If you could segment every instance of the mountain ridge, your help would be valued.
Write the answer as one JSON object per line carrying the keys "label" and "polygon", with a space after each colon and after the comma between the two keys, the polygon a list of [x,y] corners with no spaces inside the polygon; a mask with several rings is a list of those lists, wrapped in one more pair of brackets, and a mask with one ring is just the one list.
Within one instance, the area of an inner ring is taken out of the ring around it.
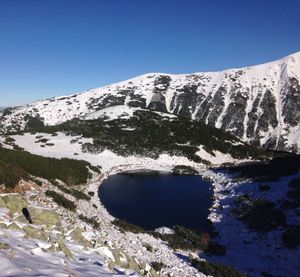
{"label": "mountain ridge", "polygon": [[113,106],[136,107],[173,114],[189,118],[232,133],[247,142],[270,149],[300,152],[300,124],[300,51],[281,59],[264,64],[213,72],[202,72],[187,74],[147,73],[131,79],[102,87],[79,93],[38,101],[1,113],[0,133],[27,129],[26,125],[31,118],[36,118],[46,125],[56,125],[75,118],[85,119],[91,115]]}

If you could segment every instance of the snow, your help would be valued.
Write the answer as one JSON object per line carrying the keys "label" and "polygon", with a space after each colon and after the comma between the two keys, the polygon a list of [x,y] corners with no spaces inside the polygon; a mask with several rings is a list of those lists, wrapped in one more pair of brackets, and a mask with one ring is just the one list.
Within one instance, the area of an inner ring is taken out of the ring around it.
{"label": "snow", "polygon": [[[259,194],[256,183],[235,181],[223,172],[210,171],[204,166],[190,161],[186,158],[161,154],[158,159],[131,156],[123,157],[107,150],[97,154],[85,153],[80,149],[82,144],[93,140],[59,133],[55,136],[44,133],[33,134],[27,133],[23,135],[14,135],[15,143],[31,153],[47,157],[81,159],[102,167],[102,175],[88,184],[85,191],[93,191],[95,195],[90,202],[78,201],[78,209],[81,213],[91,216],[97,215],[102,229],[98,231],[87,230],[85,237],[104,237],[108,246],[101,246],[93,250],[85,250],[68,240],[68,246],[74,254],[75,260],[68,260],[60,253],[49,253],[42,250],[46,245],[39,241],[25,238],[23,232],[0,229],[0,242],[9,244],[11,250],[0,250],[0,276],[117,276],[123,274],[121,268],[119,274],[110,272],[107,265],[107,259],[114,259],[109,246],[115,245],[131,256],[137,256],[146,263],[156,260],[161,261],[168,265],[164,270],[162,275],[185,276],[204,276],[199,274],[163,243],[147,234],[120,233],[110,222],[113,218],[99,201],[97,194],[99,185],[106,177],[123,171],[144,169],[170,171],[176,165],[190,165],[206,178],[212,179],[215,199],[209,216],[219,232],[218,241],[228,246],[226,256],[209,258],[219,262],[230,264],[255,276],[259,276],[262,270],[277,276],[295,276],[295,272],[300,274],[299,263],[299,250],[284,249],[280,243],[280,230],[276,230],[264,235],[259,235],[246,229],[242,223],[230,216],[230,207],[235,196],[244,193]],[[99,111],[89,103],[93,100],[109,95],[117,95],[118,91],[129,87],[134,89],[134,93],[143,97],[148,105],[152,98],[155,77],[162,75],[158,73],[144,75],[125,81],[70,96],[58,97],[33,103],[16,109],[13,114],[5,119],[7,124],[17,119],[21,124],[21,128],[25,127],[24,115],[30,112],[34,115],[38,114],[44,118],[46,125],[54,125],[76,117],[83,119],[94,119],[108,117],[107,120],[130,117],[136,109],[125,105],[106,108]],[[282,88],[290,75],[300,78],[300,52],[283,59],[267,64],[239,69],[232,69],[220,72],[198,73],[193,74],[199,81],[198,93],[213,96],[220,86],[228,87],[233,84],[228,80],[239,71],[243,72],[239,79],[239,85],[250,88],[248,95],[251,100],[247,105],[246,113],[252,110],[254,100],[260,92],[264,96],[266,85],[271,88],[276,99],[277,111],[279,115],[285,95],[282,95]],[[262,141],[267,141],[267,138],[281,132],[286,138],[290,145],[295,144],[299,146],[300,136],[299,125],[289,129],[291,133],[285,133],[283,119],[279,117],[279,128],[258,134],[264,137]],[[163,74],[171,77],[170,87],[165,93],[167,108],[170,112],[171,100],[178,87],[194,83],[190,75],[177,75]],[[216,164],[238,162],[229,155],[214,150],[212,155],[200,146],[197,156]],[[272,184],[271,193],[263,195],[272,201],[285,194],[288,177]],[[0,222],[9,224],[10,220],[5,209],[0,209]],[[55,145],[42,147],[42,143],[36,143],[39,134]],[[144,243],[149,243],[155,250],[152,254],[144,249]],[[225,108],[232,102],[230,94],[224,95]],[[221,127],[225,111],[217,120],[217,127]],[[123,272],[125,276],[138,276],[132,272]],[[290,223],[297,222],[294,217],[288,217]],[[165,228],[161,228],[160,232],[171,232]],[[0,137],[0,142],[4,143],[4,137]],[[223,194],[226,189],[230,194]],[[246,127],[248,117],[244,123]],[[12,148],[5,144],[4,147]]]}
{"label": "snow", "polygon": [[[131,256],[135,256],[147,263],[154,260],[161,261],[167,265],[163,270],[162,277],[172,273],[176,276],[204,276],[190,267],[162,242],[147,234],[120,233],[110,222],[113,218],[99,200],[97,194],[99,186],[109,176],[125,171],[140,170],[146,169],[150,170],[171,171],[174,165],[189,165],[195,167],[203,177],[212,181],[214,192],[214,202],[209,217],[219,233],[217,239],[219,243],[226,245],[226,255],[219,257],[215,256],[207,257],[203,253],[199,256],[217,262],[227,264],[246,272],[256,277],[263,271],[284,277],[295,276],[295,272],[299,271],[298,262],[300,255],[299,250],[291,250],[281,247],[280,230],[275,230],[267,234],[259,234],[246,229],[242,223],[231,216],[230,211],[234,197],[246,193],[256,196],[262,196],[257,184],[249,181],[236,181],[229,175],[217,170],[209,170],[204,166],[192,162],[182,157],[174,157],[164,154],[160,155],[157,160],[133,156],[121,157],[107,150],[97,154],[90,154],[81,152],[81,143],[92,141],[79,136],[75,137],[59,133],[55,136],[48,134],[31,134],[27,133],[21,136],[17,135],[11,136],[16,140],[16,144],[31,152],[39,155],[59,158],[66,157],[86,160],[93,164],[102,166],[102,174],[87,184],[85,191],[93,191],[95,194],[90,203],[82,200],[77,202],[78,210],[86,216],[97,216],[102,228],[96,232],[88,229],[84,236],[88,239],[103,237],[108,246],[101,245],[95,249],[100,258],[91,250],[84,250],[68,241],[68,246],[76,256],[75,260],[66,262],[65,258],[60,255],[46,253],[40,250],[46,246],[36,241],[26,240],[21,248],[17,246],[23,237],[21,232],[10,231],[9,238],[2,239],[1,234],[9,231],[4,230],[0,230],[0,242],[5,242],[13,246],[14,252],[17,258],[12,259],[6,251],[0,251],[0,261],[10,261],[0,265],[0,271],[8,274],[11,270],[17,276],[24,272],[29,276],[43,274],[47,276],[63,276],[65,270],[86,276],[104,276],[113,276],[105,265],[108,258],[114,260],[110,247],[116,247]],[[271,188],[270,193],[265,192],[263,196],[272,201],[280,198],[286,193],[288,180],[296,176],[290,176],[279,181],[270,183]],[[232,157],[214,150],[215,157],[200,147],[197,155],[214,163],[236,162]],[[55,145],[42,148],[36,142],[36,137],[41,135]],[[0,209],[0,221],[9,223],[5,210]],[[29,272],[24,271],[26,262],[36,267]],[[156,250],[152,253],[145,249],[144,244],[149,244]],[[289,224],[297,223],[296,217],[288,216]],[[160,227],[159,231],[163,233],[171,233],[170,229]],[[52,260],[46,272],[44,265],[48,259]],[[188,253],[181,252],[178,254],[188,256]],[[80,153],[74,157],[74,152]]]}
{"label": "snow", "polygon": [[226,163],[237,163],[249,161],[250,160],[242,160],[234,159],[230,154],[226,154],[216,150],[212,151],[214,155],[211,154],[206,151],[203,147],[204,146],[199,146],[199,152],[198,150],[195,154],[199,156],[202,159],[209,161],[214,165],[220,165]]}
{"label": "snow", "polygon": [[[0,229],[0,243],[8,245],[8,249],[0,250],[0,275],[3,276],[52,276],[60,277],[65,276],[101,276],[106,277],[121,276],[132,276],[136,277],[140,276],[131,270],[124,270],[120,273],[112,272],[109,269],[106,261],[109,253],[104,247],[100,248],[100,252],[91,249],[85,250],[74,243],[68,241],[67,245],[73,254],[74,258],[72,259],[67,259],[62,252],[49,252],[44,250],[52,244],[29,238],[24,239],[24,233],[21,231],[15,231],[7,229]],[[7,222],[6,214],[0,213],[0,222]]]}
{"label": "snow", "polygon": [[116,106],[110,107],[102,109],[93,113],[89,114],[85,117],[86,120],[90,120],[95,119],[108,117],[105,121],[109,120],[122,119],[127,119],[133,116],[134,111],[139,110],[138,108],[133,108],[126,106],[122,105],[118,105]]}
{"label": "snow", "polygon": [[[289,249],[283,246],[281,242],[281,229],[276,229],[267,233],[257,233],[246,228],[245,225],[236,219],[231,214],[231,209],[233,205],[234,198],[239,195],[248,194],[253,197],[264,198],[274,202],[279,199],[284,199],[287,191],[287,185],[291,179],[300,176],[299,174],[282,178],[278,181],[269,182],[270,190],[262,193],[259,189],[259,184],[251,181],[235,181],[232,176],[220,171],[211,172],[207,171],[202,175],[206,178],[208,178],[213,182],[214,196],[214,203],[209,218],[214,224],[218,233],[218,242],[226,246],[226,255],[218,257],[208,257],[213,261],[231,265],[254,276],[261,276],[261,272],[266,272],[275,276],[287,277],[292,276],[299,276],[300,272],[299,261],[300,257],[300,253],[299,249]],[[288,224],[299,224],[299,219],[288,215]]]}
{"label": "snow", "polygon": [[[191,161],[184,157],[172,156],[165,154],[161,154],[158,159],[153,159],[149,158],[132,156],[124,157],[116,154],[109,150],[105,150],[99,154],[83,153],[81,147],[83,142],[84,143],[92,142],[92,139],[83,138],[79,136],[69,136],[62,133],[58,132],[56,137],[50,134],[44,133],[35,133],[37,134],[26,133],[23,135],[10,136],[15,139],[15,143],[19,146],[32,153],[35,154],[47,157],[60,158],[68,158],[88,161],[93,165],[101,166],[103,171],[108,171],[115,167],[120,167],[134,165],[138,168],[145,168],[154,169],[163,167],[168,170],[172,169],[175,165],[180,165],[184,164],[192,166],[196,168],[203,167],[203,166]],[[53,146],[40,147],[41,143],[36,143],[36,136],[42,136],[50,141],[46,143],[53,143]]]}
{"label": "snow", "polygon": [[[284,122],[284,117],[282,113],[282,108],[288,91],[284,89],[290,77],[294,77],[300,80],[300,51],[284,58],[269,63],[242,68],[228,69],[224,71],[188,74],[176,74],[153,73],[146,74],[121,82],[64,97],[56,97],[49,99],[35,102],[15,109],[11,115],[8,115],[3,119],[6,126],[13,125],[16,121],[20,123],[21,130],[25,127],[25,122],[24,118],[26,114],[42,117],[46,125],[55,125],[74,118],[89,119],[96,119],[107,115],[111,120],[122,116],[127,118],[127,113],[130,117],[135,109],[128,107],[131,92],[145,100],[147,108],[154,96],[155,78],[162,76],[167,76],[171,78],[169,87],[164,93],[166,107],[169,112],[173,112],[171,105],[172,100],[175,94],[181,94],[178,88],[182,89],[184,86],[193,85],[197,85],[197,93],[202,94],[206,97],[213,97],[220,87],[228,88],[228,92],[224,96],[224,108],[215,123],[216,128],[221,128],[228,106],[232,103],[233,99],[230,90],[234,85],[241,89],[235,89],[236,93],[240,93],[248,98],[244,123],[244,131],[248,125],[249,119],[248,114],[252,110],[254,101],[260,93],[262,101],[267,89],[271,91],[276,101],[276,106],[277,118],[279,122],[278,127],[268,133],[260,133],[256,136],[265,136],[262,141],[266,141],[271,137],[277,137],[282,136],[286,139],[289,146],[295,143],[298,137],[293,135],[300,129],[299,125],[295,127],[289,126]],[[125,92],[125,104],[121,106],[117,106],[113,108],[106,108],[100,111],[98,106],[107,96],[120,97],[120,91]],[[193,110],[192,119],[195,119],[197,113],[200,107],[200,104]],[[246,142],[250,140],[244,132],[242,139]],[[264,113],[260,109],[258,112],[258,118]],[[296,130],[289,132],[287,126]]]}

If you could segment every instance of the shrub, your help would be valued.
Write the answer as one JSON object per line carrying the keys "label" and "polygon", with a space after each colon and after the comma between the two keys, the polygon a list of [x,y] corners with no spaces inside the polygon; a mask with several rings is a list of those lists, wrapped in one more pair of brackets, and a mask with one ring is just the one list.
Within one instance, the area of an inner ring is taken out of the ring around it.
{"label": "shrub", "polygon": [[6,137],[5,139],[5,143],[8,144],[13,144],[15,141],[15,139],[11,137]]}
{"label": "shrub", "polygon": [[204,251],[209,254],[218,256],[222,256],[225,255],[226,251],[226,247],[216,242],[212,241],[210,241],[207,247]]}
{"label": "shrub", "polygon": [[66,188],[65,186],[61,185],[55,180],[51,180],[51,183],[57,187],[62,191],[66,193],[71,195],[77,199],[80,199],[89,201],[91,198],[91,197],[80,191],[72,188]]}
{"label": "shrub", "polygon": [[96,218],[90,218],[85,216],[81,214],[78,215],[78,216],[80,220],[81,220],[92,226],[94,229],[98,229],[100,226],[100,224]]}
{"label": "shrub", "polygon": [[199,174],[197,170],[196,171],[193,167],[182,165],[178,165],[173,168],[172,173],[176,175],[197,175]]}
{"label": "shrub", "polygon": [[67,199],[63,196],[54,191],[48,190],[45,193],[45,195],[51,197],[55,203],[56,202],[59,205],[67,209],[74,211],[76,210],[76,205],[71,201]]}
{"label": "shrub", "polygon": [[225,247],[215,242],[211,241],[209,234],[205,232],[199,234],[194,231],[184,227],[180,226],[176,226],[173,228],[174,232],[173,234],[162,234],[155,232],[152,234],[156,237],[158,237],[167,242],[169,246],[175,250],[181,249],[184,250],[189,250],[193,251],[197,250],[201,250],[214,255],[225,255]]}
{"label": "shrub", "polygon": [[6,163],[6,162],[1,160],[1,155],[0,158],[0,184],[4,184],[6,187],[11,188],[15,187],[16,184],[22,179],[28,180],[29,176],[29,175],[24,169],[19,166],[15,164],[10,163]]}
{"label": "shrub", "polygon": [[31,181],[35,182],[38,186],[42,186],[43,184],[43,182],[38,179],[34,179]]}
{"label": "shrub", "polygon": [[176,249],[189,250],[203,250],[207,248],[209,241],[209,237],[207,240],[202,238],[202,234],[199,234],[187,228],[185,228],[181,226],[176,226],[172,229],[174,230],[174,234],[159,234],[159,237],[163,240],[167,242],[170,247],[176,250]]}
{"label": "shrub", "polygon": [[257,231],[269,231],[280,226],[285,226],[285,214],[280,210],[275,208],[275,204],[267,200],[257,198],[257,199],[249,197],[248,195],[243,195],[238,198],[235,203],[236,207],[231,210],[233,215],[238,219],[246,223],[248,228]]}
{"label": "shrub", "polygon": [[100,174],[101,172],[100,168],[102,167],[98,167],[96,166],[90,165],[89,168],[93,171]]}
{"label": "shrub", "polygon": [[44,124],[42,120],[40,119],[42,118],[37,117],[33,117],[29,115],[26,115],[24,119],[28,121],[27,122],[25,128],[25,129],[30,130],[39,128],[44,127]]}
{"label": "shrub", "polygon": [[165,268],[165,264],[161,262],[153,261],[155,262],[151,262],[151,265],[156,272],[160,272],[160,271],[164,266]]}
{"label": "shrub", "polygon": [[49,140],[45,138],[42,138],[38,140],[37,139],[36,143],[47,143]]}
{"label": "shrub", "polygon": [[293,200],[295,200],[300,199],[300,178],[294,178],[296,179],[292,179],[289,184],[289,190],[287,194],[287,197]]}
{"label": "shrub", "polygon": [[296,174],[300,169],[300,155],[295,155],[291,154],[283,157],[277,157],[271,160],[266,163],[258,163],[248,164],[236,167],[229,168],[230,171],[236,172],[240,172],[241,177],[253,178],[257,181],[262,182],[266,182],[277,181],[280,177]]}
{"label": "shrub", "polygon": [[146,232],[143,228],[133,224],[129,223],[124,220],[116,219],[114,219],[111,223],[118,227],[120,231],[125,232],[140,233],[144,233]]}
{"label": "shrub", "polygon": [[152,252],[153,251],[153,247],[149,244],[147,243],[143,245],[147,250],[147,251]]}
{"label": "shrub", "polygon": [[94,196],[95,193],[92,191],[88,191],[88,193],[90,196]]}
{"label": "shrub", "polygon": [[25,178],[30,175],[41,177],[49,180],[54,179],[58,179],[70,185],[74,185],[86,183],[88,178],[88,167],[90,164],[84,161],[73,160],[65,158],[63,159],[48,158],[32,154],[28,152],[17,150],[12,150],[0,148],[0,178],[3,184],[7,184],[9,186],[13,186],[17,184],[20,179]]}
{"label": "shrub", "polygon": [[209,275],[215,277],[245,277],[246,275],[236,270],[229,266],[221,264],[209,262],[207,261],[201,261],[197,259],[190,259],[191,265],[197,269],[200,272],[206,275]]}
{"label": "shrub", "polygon": [[71,194],[72,193],[71,190],[67,188],[62,185],[58,184],[60,183],[55,180],[51,180],[51,183],[55,186],[60,190],[68,194]]}
{"label": "shrub", "polygon": [[282,234],[282,240],[285,245],[290,248],[294,248],[300,245],[300,225],[291,225],[286,228]]}
{"label": "shrub", "polygon": [[259,186],[259,190],[262,192],[270,190],[270,186],[268,185],[260,184]]}
{"label": "shrub", "polygon": [[[206,150],[210,152],[217,150],[223,153],[228,153],[237,158],[244,158],[265,156],[265,152],[253,146],[246,144],[238,145],[239,140],[233,136],[218,129],[196,122],[191,121],[180,117],[171,119],[155,112],[138,110],[128,119],[120,118],[108,121],[103,121],[102,119],[88,120],[84,120],[74,119],[57,126],[48,126],[40,130],[48,133],[59,132],[63,132],[94,139],[92,143],[86,143],[82,145],[82,151],[92,153],[98,153],[108,149],[119,155],[126,156],[133,155],[140,156],[144,156],[156,159],[161,153],[165,153],[175,156],[183,156],[198,163],[208,163],[196,154],[199,150],[199,145],[204,145]],[[131,128],[126,130],[124,126]]]}
{"label": "shrub", "polygon": [[80,191],[75,189],[72,189],[70,194],[75,197],[75,198],[89,201],[91,198],[91,197]]}

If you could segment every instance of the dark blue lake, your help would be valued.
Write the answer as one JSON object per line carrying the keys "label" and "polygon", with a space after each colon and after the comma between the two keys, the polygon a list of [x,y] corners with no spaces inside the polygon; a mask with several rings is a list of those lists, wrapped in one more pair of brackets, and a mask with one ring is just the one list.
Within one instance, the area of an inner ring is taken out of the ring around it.
{"label": "dark blue lake", "polygon": [[180,225],[198,231],[211,231],[212,227],[207,218],[212,200],[211,201],[212,192],[210,183],[202,180],[201,176],[180,176],[165,174],[124,174],[111,176],[100,185],[98,193],[101,201],[111,215],[115,217],[136,225],[140,226],[147,230],[151,230],[162,226],[171,227],[175,225]]}

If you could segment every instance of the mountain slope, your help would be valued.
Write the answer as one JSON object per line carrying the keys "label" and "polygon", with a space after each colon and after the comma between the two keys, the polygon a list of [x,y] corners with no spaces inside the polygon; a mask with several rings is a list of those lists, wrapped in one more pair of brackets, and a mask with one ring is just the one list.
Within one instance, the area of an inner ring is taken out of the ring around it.
{"label": "mountain slope", "polygon": [[22,130],[31,127],[40,127],[44,125],[56,125],[75,118],[86,119],[96,118],[100,116],[114,116],[105,110],[113,106],[118,106],[125,111],[130,107],[138,107],[183,116],[228,131],[246,141],[268,148],[287,151],[300,152],[300,52],[299,52],[274,62],[238,69],[231,69],[219,72],[198,73],[183,75],[160,74],[156,73],[143,75],[133,79],[69,96],[52,98],[2,112],[0,116],[0,133]]}

